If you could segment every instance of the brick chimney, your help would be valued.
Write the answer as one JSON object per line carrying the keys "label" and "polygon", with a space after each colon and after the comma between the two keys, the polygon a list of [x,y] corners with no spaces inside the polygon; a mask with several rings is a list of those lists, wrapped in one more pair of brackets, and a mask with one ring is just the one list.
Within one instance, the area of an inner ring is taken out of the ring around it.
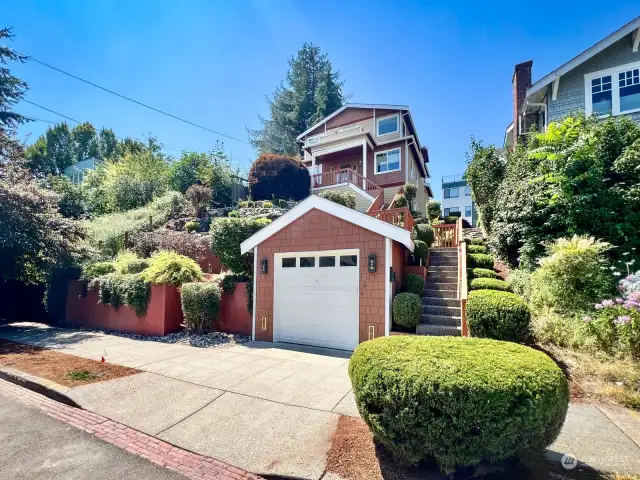
{"label": "brick chimney", "polygon": [[514,72],[512,80],[513,92],[513,144],[516,145],[518,137],[522,132],[519,131],[519,119],[523,103],[528,89],[532,84],[532,60],[515,65]]}

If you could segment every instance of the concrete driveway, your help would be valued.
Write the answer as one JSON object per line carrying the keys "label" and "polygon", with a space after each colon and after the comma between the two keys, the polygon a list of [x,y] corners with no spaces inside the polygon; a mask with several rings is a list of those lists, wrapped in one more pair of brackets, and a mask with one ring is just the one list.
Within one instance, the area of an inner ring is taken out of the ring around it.
{"label": "concrete driveway", "polygon": [[146,373],[73,388],[66,394],[83,407],[189,450],[216,458],[256,473],[319,479],[325,470],[326,459],[340,414],[358,416],[347,372],[349,353],[318,348],[256,342],[241,345],[202,348],[133,339],[101,333],[39,327],[12,326],[0,328],[0,337],[53,349],[66,353],[99,360],[103,355],[108,362],[136,368]]}

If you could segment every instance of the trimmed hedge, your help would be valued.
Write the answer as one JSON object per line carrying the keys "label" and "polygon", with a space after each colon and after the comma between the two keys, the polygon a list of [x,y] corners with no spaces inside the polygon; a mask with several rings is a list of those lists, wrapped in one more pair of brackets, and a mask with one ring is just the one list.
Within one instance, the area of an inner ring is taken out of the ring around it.
{"label": "trimmed hedge", "polygon": [[481,253],[486,254],[490,253],[489,252],[486,246],[482,245],[476,245],[472,244],[467,246],[467,252],[471,254]]}
{"label": "trimmed hedge", "polygon": [[485,245],[485,240],[481,238],[472,238],[470,241],[471,245]]}
{"label": "trimmed hedge", "polygon": [[530,327],[531,315],[528,305],[519,297],[512,293],[493,290],[475,290],[469,293],[466,309],[467,318],[470,334],[475,337],[483,337],[522,343],[528,340],[530,336]]}
{"label": "trimmed hedge", "polygon": [[147,281],[154,284],[166,284],[174,286],[179,286],[185,283],[203,279],[203,274],[201,269],[197,263],[193,260],[177,253],[168,251],[160,251],[153,254],[150,260],[150,266],[141,273],[141,276]]}
{"label": "trimmed hedge", "polygon": [[468,265],[473,268],[480,268],[493,269],[494,261],[493,255],[477,253],[473,253],[468,255]]}
{"label": "trimmed hedge", "polygon": [[393,302],[393,318],[396,324],[408,328],[415,328],[419,322],[423,311],[422,301],[421,296],[414,293],[405,292],[397,294]]}
{"label": "trimmed hedge", "polygon": [[204,283],[190,282],[182,285],[181,294],[181,301],[184,318],[185,328],[196,333],[202,333],[211,330],[219,311],[221,296],[220,287],[215,283]]}
{"label": "trimmed hedge", "polygon": [[82,278],[86,280],[90,280],[107,274],[115,272],[115,267],[112,262],[102,261],[104,262],[96,262],[85,266],[82,273]]}
{"label": "trimmed hedge", "polygon": [[468,268],[468,275],[472,278],[498,278],[497,273],[490,269],[482,268]]}
{"label": "trimmed hedge", "polygon": [[493,462],[537,451],[541,452],[557,438],[565,418],[569,400],[568,382],[559,367],[544,353],[520,345],[492,340],[457,337],[392,336],[379,338],[359,344],[350,360],[349,371],[359,412],[371,429],[376,440],[386,447],[400,463],[416,464],[433,458],[444,471],[451,472],[458,468]]}
{"label": "trimmed hedge", "polygon": [[425,243],[429,248],[433,243],[435,238],[433,229],[430,224],[425,223],[414,225],[413,232],[412,232],[414,240],[419,240]]}
{"label": "trimmed hedge", "polygon": [[98,284],[99,303],[108,304],[117,309],[122,305],[128,306],[134,309],[137,316],[143,316],[147,310],[150,291],[150,285],[141,274],[122,274],[114,272],[97,278],[90,284],[92,287]]}
{"label": "trimmed hedge", "polygon": [[425,263],[429,252],[429,248],[427,244],[423,241],[419,240],[415,240],[414,243],[415,247],[414,249],[413,256],[418,259],[422,259]]}
{"label": "trimmed hedge", "polygon": [[356,208],[356,198],[353,194],[346,192],[342,192],[331,190],[326,190],[321,192],[319,196],[328,200],[332,201],[336,203],[355,210]]}
{"label": "trimmed hedge", "polygon": [[413,274],[406,274],[403,279],[403,290],[410,293],[413,293],[421,297],[423,295],[424,285],[425,282],[423,277],[419,275]]}
{"label": "trimmed hedge", "polygon": [[485,289],[503,291],[511,291],[509,284],[505,281],[499,279],[489,278],[476,278],[470,281],[469,286],[470,290],[478,290]]}

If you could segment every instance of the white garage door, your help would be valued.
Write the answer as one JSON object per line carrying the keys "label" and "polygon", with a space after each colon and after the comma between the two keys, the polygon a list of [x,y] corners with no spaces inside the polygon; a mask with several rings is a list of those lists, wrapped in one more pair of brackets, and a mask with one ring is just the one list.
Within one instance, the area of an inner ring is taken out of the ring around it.
{"label": "white garage door", "polygon": [[274,341],[294,343],[349,350],[353,350],[358,344],[359,336],[359,250],[342,250],[337,251],[303,252],[275,255],[274,322]]}

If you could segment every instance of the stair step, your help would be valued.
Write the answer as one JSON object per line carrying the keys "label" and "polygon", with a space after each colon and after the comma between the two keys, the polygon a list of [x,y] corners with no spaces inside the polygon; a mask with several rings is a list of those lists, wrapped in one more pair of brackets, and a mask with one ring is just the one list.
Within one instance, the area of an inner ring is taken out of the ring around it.
{"label": "stair step", "polygon": [[428,267],[428,271],[430,272],[434,271],[441,272],[447,272],[452,271],[457,273],[458,267],[457,269],[457,265],[429,265]]}
{"label": "stair step", "polygon": [[442,296],[438,296],[422,297],[423,306],[431,305],[433,306],[454,307],[460,308],[460,301],[454,297],[457,295],[453,292],[453,298],[446,296],[451,294],[447,292],[437,292],[440,293],[445,293],[448,295]]}
{"label": "stair step", "polygon": [[457,277],[443,277],[439,278],[431,277],[428,276],[426,280],[425,281],[425,288],[427,285],[438,284],[456,284],[459,282],[458,281]]}
{"label": "stair step", "polygon": [[457,248],[453,247],[433,247],[435,248],[430,248],[429,251],[430,253],[447,254],[456,254],[457,256]]}
{"label": "stair step", "polygon": [[456,327],[461,325],[461,321],[460,317],[445,316],[431,315],[422,315],[421,319],[420,324],[432,325],[437,326],[447,326]]}
{"label": "stair step", "polygon": [[429,260],[429,265],[457,265],[457,258],[439,257],[431,257]]}
{"label": "stair step", "polygon": [[440,325],[418,324],[416,328],[416,333],[420,335],[441,336],[461,336],[461,327],[446,326]]}
{"label": "stair step", "polygon": [[458,274],[457,269],[455,270],[443,271],[435,271],[432,269],[428,269],[427,278],[453,278],[457,279]]}
{"label": "stair step", "polygon": [[457,294],[457,284],[429,284],[424,286],[423,295],[425,297],[433,297],[439,295],[433,295],[442,292],[448,292],[450,296],[447,296],[447,298],[455,298]]}
{"label": "stair step", "polygon": [[460,317],[461,313],[461,309],[460,305],[454,306],[430,305],[423,305],[423,314],[426,315],[443,316]]}

